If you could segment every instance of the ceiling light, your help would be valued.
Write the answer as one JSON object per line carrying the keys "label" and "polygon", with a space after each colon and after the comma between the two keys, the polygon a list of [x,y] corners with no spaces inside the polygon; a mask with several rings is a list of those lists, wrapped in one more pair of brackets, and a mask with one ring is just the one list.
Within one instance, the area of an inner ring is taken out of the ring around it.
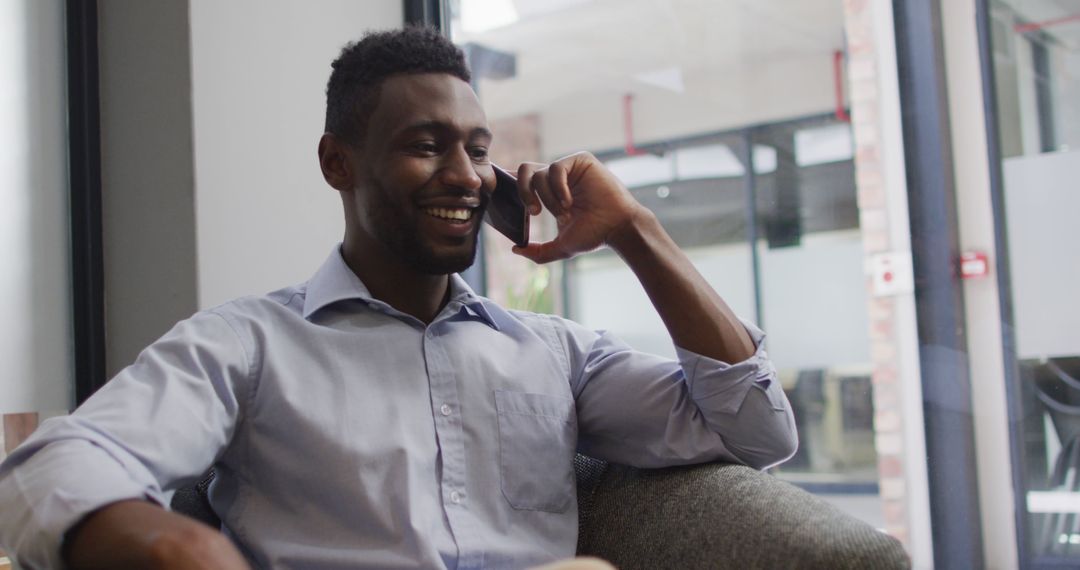
{"label": "ceiling light", "polygon": [[481,33],[512,24],[520,19],[512,0],[461,0],[460,13],[461,25],[464,32],[469,33]]}

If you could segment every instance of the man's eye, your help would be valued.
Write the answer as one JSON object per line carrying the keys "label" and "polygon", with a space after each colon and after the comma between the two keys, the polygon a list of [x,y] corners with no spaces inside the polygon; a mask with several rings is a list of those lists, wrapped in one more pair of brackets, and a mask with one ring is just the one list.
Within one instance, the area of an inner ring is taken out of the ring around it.
{"label": "man's eye", "polygon": [[413,150],[422,153],[429,154],[433,154],[438,151],[438,147],[434,143],[430,142],[416,142],[411,145]]}
{"label": "man's eye", "polygon": [[471,157],[475,160],[484,160],[488,158],[488,149],[483,147],[475,147],[468,150]]}

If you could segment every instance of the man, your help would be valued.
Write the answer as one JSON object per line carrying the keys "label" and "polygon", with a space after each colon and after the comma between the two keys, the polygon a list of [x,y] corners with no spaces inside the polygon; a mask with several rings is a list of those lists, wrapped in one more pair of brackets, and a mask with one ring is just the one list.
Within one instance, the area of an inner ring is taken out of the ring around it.
{"label": "man", "polygon": [[[399,567],[516,568],[551,562],[574,555],[577,515],[572,459],[576,450],[615,462],[648,467],[725,460],[763,468],[789,458],[796,445],[793,417],[755,329],[737,319],[643,206],[592,156],[578,153],[547,165],[521,164],[517,182],[533,216],[546,208],[558,218],[558,237],[514,251],[540,264],[608,245],[637,275],[678,347],[679,363],[635,352],[618,340],[557,317],[505,310],[473,293],[456,273],[472,264],[482,215],[495,181],[488,150],[493,141],[460,51],[434,31],[411,28],[371,35],[343,50],[329,79],[326,129],[317,149],[324,178],[342,197],[347,229],[342,243],[306,284],[208,309],[180,323],[71,416],[48,421],[0,467],[0,542],[28,568],[58,567],[64,559],[76,568],[395,568]],[[209,493],[224,534],[164,510],[169,491],[192,481],[212,465],[219,473]]]}

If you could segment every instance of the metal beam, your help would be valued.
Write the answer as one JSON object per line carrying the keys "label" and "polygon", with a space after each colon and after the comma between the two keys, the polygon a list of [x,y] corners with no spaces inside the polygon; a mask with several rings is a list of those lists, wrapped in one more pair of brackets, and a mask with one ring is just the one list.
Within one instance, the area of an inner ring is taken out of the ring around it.
{"label": "metal beam", "polygon": [[1024,428],[1024,400],[1017,355],[1011,287],[1011,266],[1007,238],[1007,223],[1003,185],[1002,158],[995,74],[990,0],[976,0],[976,19],[979,47],[988,160],[991,204],[994,224],[995,273],[999,294],[999,312],[1001,320],[1002,347],[1010,446],[1010,470],[1012,475],[1014,492],[1014,519],[1017,536],[1017,551],[1020,568],[1030,568],[1033,556],[1029,544],[1030,529],[1026,501],[1027,479],[1025,471],[1026,463]]}
{"label": "metal beam", "polygon": [[449,30],[448,10],[446,9],[442,0],[404,0],[404,8],[405,24],[431,26],[446,34]]}
{"label": "metal beam", "polygon": [[959,242],[941,28],[941,8],[938,0],[908,0],[893,3],[896,26],[897,58],[901,101],[919,340],[932,531],[935,568],[980,568],[984,566],[976,469],[971,387],[969,373],[962,288],[957,269]]}
{"label": "metal beam", "polygon": [[97,0],[68,0],[66,8],[67,29],[69,150],[73,323],[76,403],[81,403],[105,383],[104,269],[103,265],[101,181],[98,40]]}
{"label": "metal beam", "polygon": [[756,173],[754,166],[754,129],[745,129],[742,134],[742,143],[740,151],[740,160],[744,167],[743,185],[744,193],[744,212],[746,224],[746,239],[750,250],[752,283],[754,294],[754,304],[756,325],[762,328],[766,326],[763,319],[761,275],[760,266],[760,256],[758,248],[758,214],[757,210]]}

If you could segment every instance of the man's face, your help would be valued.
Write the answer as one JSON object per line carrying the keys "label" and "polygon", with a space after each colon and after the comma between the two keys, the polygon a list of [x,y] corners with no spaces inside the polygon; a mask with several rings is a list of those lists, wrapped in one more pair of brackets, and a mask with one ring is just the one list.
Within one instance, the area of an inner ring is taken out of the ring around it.
{"label": "man's face", "polygon": [[494,173],[487,154],[492,139],[484,114],[474,93],[468,84],[448,74],[411,74],[390,77],[382,83],[378,101],[370,116],[360,149],[354,156],[354,169],[358,174],[354,188],[353,212],[349,212],[367,246],[383,247],[390,256],[396,257],[420,273],[436,275],[462,271],[473,263],[480,225],[489,195],[495,184]]}

